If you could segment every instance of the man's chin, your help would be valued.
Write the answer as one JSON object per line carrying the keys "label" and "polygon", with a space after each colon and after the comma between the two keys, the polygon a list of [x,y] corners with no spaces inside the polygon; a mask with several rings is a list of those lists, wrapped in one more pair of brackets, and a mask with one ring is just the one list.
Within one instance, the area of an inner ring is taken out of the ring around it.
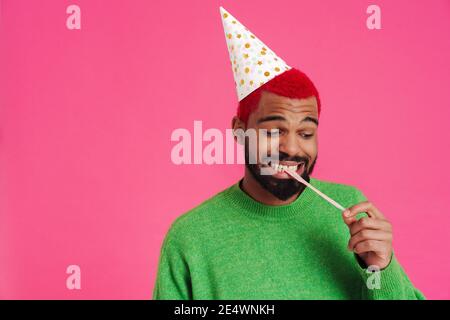
{"label": "man's chin", "polygon": [[274,183],[270,183],[265,186],[261,184],[264,188],[277,198],[284,201],[300,193],[305,189],[304,185],[293,179],[275,178],[271,178]]}

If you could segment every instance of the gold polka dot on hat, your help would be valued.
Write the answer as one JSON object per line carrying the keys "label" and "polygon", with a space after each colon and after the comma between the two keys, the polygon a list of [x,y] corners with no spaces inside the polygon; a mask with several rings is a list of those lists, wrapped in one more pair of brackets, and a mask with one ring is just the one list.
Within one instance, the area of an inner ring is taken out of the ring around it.
{"label": "gold polka dot on hat", "polygon": [[235,81],[238,99],[240,101],[252,92],[281,73],[291,68],[261,41],[227,11],[221,6],[220,11],[226,40]]}

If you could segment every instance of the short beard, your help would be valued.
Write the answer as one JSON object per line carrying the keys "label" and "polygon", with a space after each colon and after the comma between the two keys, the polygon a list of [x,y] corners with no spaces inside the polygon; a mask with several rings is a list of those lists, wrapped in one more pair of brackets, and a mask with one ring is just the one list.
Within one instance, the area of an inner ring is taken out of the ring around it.
{"label": "short beard", "polygon": [[[292,178],[288,179],[281,179],[275,178],[271,175],[261,175],[261,168],[256,164],[249,164],[249,156],[248,149],[246,146],[245,151],[245,160],[246,166],[256,181],[266,190],[280,200],[284,201],[296,194],[301,194],[306,187],[305,185]],[[305,169],[301,176],[308,182],[310,182],[310,176],[312,173],[317,159],[317,155],[309,167],[310,160],[309,158],[296,156],[290,157],[285,153],[279,151],[279,160],[282,161],[286,160],[291,161],[305,161]]]}

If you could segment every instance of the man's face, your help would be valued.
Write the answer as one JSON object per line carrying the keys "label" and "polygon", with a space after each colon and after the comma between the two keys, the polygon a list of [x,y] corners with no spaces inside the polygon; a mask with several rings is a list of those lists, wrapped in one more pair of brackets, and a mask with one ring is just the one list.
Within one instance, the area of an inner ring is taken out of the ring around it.
{"label": "man's face", "polygon": [[[262,154],[270,155],[270,140],[274,138],[271,134],[271,129],[278,129],[279,149],[279,164],[289,166],[296,166],[296,172],[309,182],[317,157],[318,106],[316,98],[312,97],[305,99],[291,99],[268,92],[263,90],[258,108],[249,116],[246,129],[255,129],[259,140],[267,138],[267,143],[250,148],[247,142],[245,149],[246,165],[252,175],[261,185],[265,189],[281,200],[286,200],[302,191],[306,187],[284,172],[275,172],[269,168],[272,174],[261,174],[261,168],[268,167],[258,156]],[[251,150],[258,150],[256,157],[258,163],[254,164],[248,163]],[[258,129],[267,129],[267,135],[262,137],[262,131]],[[268,148],[262,151],[258,148]]]}

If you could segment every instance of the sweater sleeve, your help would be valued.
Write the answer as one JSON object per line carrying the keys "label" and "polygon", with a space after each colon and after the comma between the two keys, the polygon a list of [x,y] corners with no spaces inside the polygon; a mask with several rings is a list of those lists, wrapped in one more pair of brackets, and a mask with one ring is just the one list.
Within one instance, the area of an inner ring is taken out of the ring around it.
{"label": "sweater sleeve", "polygon": [[158,269],[153,292],[153,300],[192,300],[191,281],[188,265],[182,247],[175,237],[173,227],[167,234],[163,242],[160,254]]}
{"label": "sweater sleeve", "polygon": [[[354,255],[361,275],[364,281],[362,288],[362,298],[372,300],[425,300],[425,296],[416,288],[413,285],[398,261],[394,253],[393,252],[389,265],[383,269],[379,270],[375,270],[371,268],[366,267],[363,261],[356,254]],[[362,192],[356,189],[357,193],[356,199],[358,203],[363,201],[367,201],[367,199]],[[357,217],[360,218],[366,214],[362,214]]]}
{"label": "sweater sleeve", "polygon": [[362,290],[363,290],[362,295],[363,299],[376,300],[425,300],[425,296],[416,288],[413,285],[397,260],[394,254],[393,254],[389,265],[385,268],[381,270],[375,271],[368,268],[362,268],[360,263],[360,269],[364,282]]}

